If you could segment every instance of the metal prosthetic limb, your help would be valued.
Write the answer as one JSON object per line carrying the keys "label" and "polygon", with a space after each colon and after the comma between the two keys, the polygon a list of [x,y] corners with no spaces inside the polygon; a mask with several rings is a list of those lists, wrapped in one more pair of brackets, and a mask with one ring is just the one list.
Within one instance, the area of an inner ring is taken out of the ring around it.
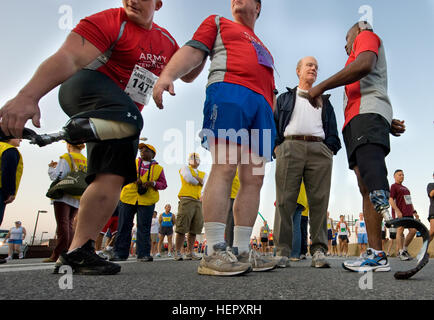
{"label": "metal prosthetic limb", "polygon": [[419,221],[412,218],[400,218],[391,220],[385,222],[386,227],[396,227],[413,228],[420,232],[423,240],[423,244],[417,256],[417,263],[416,267],[406,271],[399,271],[394,274],[394,277],[399,280],[405,280],[410,278],[422,269],[429,261],[428,247],[429,243],[429,232],[427,228]]}
{"label": "metal prosthetic limb", "polygon": [[45,134],[33,136],[29,139],[31,144],[36,144],[41,147],[57,141],[64,140],[71,144],[78,144],[90,142],[95,142],[116,139],[122,139],[134,136],[137,132],[136,127],[128,123],[94,118],[76,118],[68,121],[68,123],[64,126],[62,131],[51,134]]}

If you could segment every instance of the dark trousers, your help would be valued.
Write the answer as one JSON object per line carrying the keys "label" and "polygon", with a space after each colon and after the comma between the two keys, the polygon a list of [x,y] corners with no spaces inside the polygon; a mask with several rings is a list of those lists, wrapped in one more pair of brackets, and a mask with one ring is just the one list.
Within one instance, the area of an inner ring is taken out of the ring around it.
{"label": "dark trousers", "polygon": [[301,247],[300,254],[302,255],[306,255],[308,250],[307,239],[308,241],[307,237],[308,231],[307,233],[308,228],[308,224],[309,218],[305,216],[301,216],[300,226],[301,232]]}
{"label": "dark trousers", "polygon": [[4,199],[5,201],[1,188],[0,190],[0,226],[1,226],[4,216],[5,209],[6,205],[5,206]]}
{"label": "dark trousers", "polygon": [[138,205],[137,203],[134,205],[127,204],[120,201],[119,204],[119,215],[117,239],[114,247],[114,251],[116,256],[123,259],[127,259],[129,255],[132,234],[133,223],[136,212],[137,212],[137,250],[136,250],[138,259],[146,256],[150,256],[151,245],[150,232],[155,205],[147,206]]}
{"label": "dark trousers", "polygon": [[67,251],[72,241],[74,235],[73,224],[74,219],[77,214],[78,209],[71,206],[63,202],[56,201],[53,203],[55,216],[57,227],[56,233],[57,235],[57,241],[56,246],[51,256],[52,260],[57,260],[62,252]]}

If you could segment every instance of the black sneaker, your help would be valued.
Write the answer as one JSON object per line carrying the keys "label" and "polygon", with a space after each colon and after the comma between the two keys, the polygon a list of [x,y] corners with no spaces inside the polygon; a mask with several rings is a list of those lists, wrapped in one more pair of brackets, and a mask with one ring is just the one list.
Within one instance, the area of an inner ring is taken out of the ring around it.
{"label": "black sneaker", "polygon": [[118,256],[115,255],[115,256],[109,259],[109,261],[113,261],[118,262],[123,261],[127,261],[127,258],[122,258]]}
{"label": "black sneaker", "polygon": [[142,262],[151,262],[153,261],[153,257],[151,256],[146,256],[144,257],[139,257],[138,256],[137,261]]}
{"label": "black sneaker", "polygon": [[89,240],[81,247],[68,254],[66,253],[62,253],[57,262],[53,273],[58,274],[59,270],[62,265],[66,265],[70,266],[73,270],[74,274],[85,275],[112,275],[117,273],[121,271],[121,266],[117,264],[109,262],[98,256],[95,252],[94,245],[94,241]]}

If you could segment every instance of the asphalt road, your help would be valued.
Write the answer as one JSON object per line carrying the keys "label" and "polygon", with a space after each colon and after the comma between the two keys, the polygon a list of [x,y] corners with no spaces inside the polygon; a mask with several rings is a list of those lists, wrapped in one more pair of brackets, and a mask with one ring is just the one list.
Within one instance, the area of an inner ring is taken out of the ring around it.
{"label": "asphalt road", "polygon": [[14,260],[0,266],[0,301],[16,300],[151,300],[290,300],[434,300],[434,260],[410,280],[395,280],[393,276],[394,271],[410,269],[416,262],[403,262],[394,257],[390,259],[392,272],[361,274],[345,271],[341,266],[343,258],[328,258],[333,268],[327,269],[310,268],[310,259],[292,264],[290,268],[275,270],[263,273],[252,273],[236,277],[218,277],[202,276],[197,274],[198,261],[176,261],[166,258],[160,258],[150,262],[136,262],[134,258],[122,263],[122,272],[113,276],[83,276],[73,275],[69,282],[64,281],[59,285],[62,275],[52,275],[53,264],[42,264],[40,259]]}

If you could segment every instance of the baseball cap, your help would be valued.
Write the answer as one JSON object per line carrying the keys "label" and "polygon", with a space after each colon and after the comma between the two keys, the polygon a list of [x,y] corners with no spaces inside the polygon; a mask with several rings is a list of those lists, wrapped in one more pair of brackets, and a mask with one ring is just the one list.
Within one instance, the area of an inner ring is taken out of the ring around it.
{"label": "baseball cap", "polygon": [[154,153],[154,155],[156,155],[156,151],[155,147],[149,144],[141,143],[140,143],[138,147],[140,149],[144,148],[145,147],[153,151]]}

